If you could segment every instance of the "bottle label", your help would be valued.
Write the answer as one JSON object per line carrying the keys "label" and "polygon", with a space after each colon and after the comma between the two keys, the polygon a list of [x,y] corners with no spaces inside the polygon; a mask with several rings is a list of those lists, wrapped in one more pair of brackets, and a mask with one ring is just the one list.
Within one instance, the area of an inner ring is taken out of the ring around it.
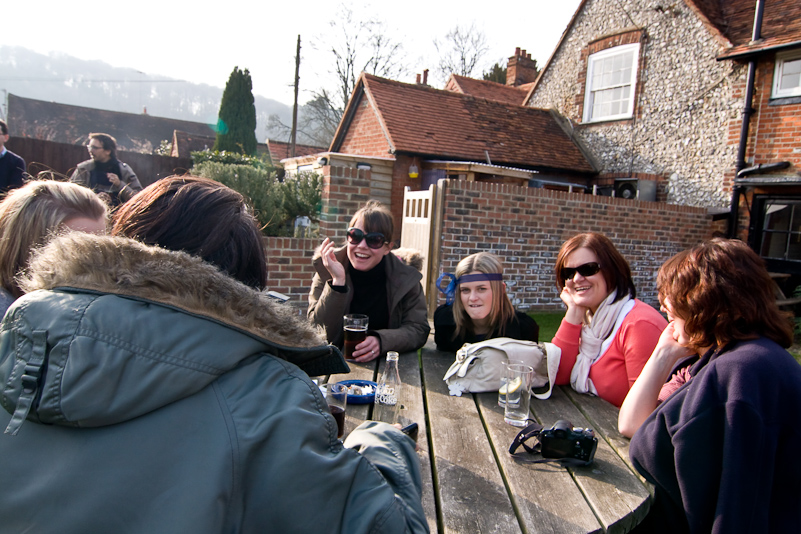
{"label": "bottle label", "polygon": [[393,405],[393,406],[397,404],[397,396],[395,392],[395,388],[387,387],[380,387],[376,393],[375,400],[378,403],[388,405]]}

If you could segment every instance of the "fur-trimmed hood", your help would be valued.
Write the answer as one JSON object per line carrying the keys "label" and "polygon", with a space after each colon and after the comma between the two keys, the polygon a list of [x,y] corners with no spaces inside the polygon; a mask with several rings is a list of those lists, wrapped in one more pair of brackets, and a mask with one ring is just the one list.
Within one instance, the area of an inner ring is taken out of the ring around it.
{"label": "fur-trimmed hood", "polygon": [[349,372],[339,350],[324,343],[315,330],[290,307],[273,301],[269,297],[230,278],[199,258],[146,245],[125,238],[73,233],[56,238],[34,255],[29,268],[20,281],[25,294],[10,307],[0,328],[0,402],[9,413],[19,412],[33,377],[40,392],[28,418],[50,424],[94,427],[129,420],[185,398],[212,384],[216,379],[255,358],[273,356],[296,364],[310,375]]}
{"label": "fur-trimmed hood", "polygon": [[308,348],[326,344],[317,331],[306,321],[299,319],[297,309],[282,304],[220,272],[216,267],[195,256],[146,245],[125,237],[98,236],[82,233],[72,233],[53,240],[50,244],[34,254],[29,267],[17,280],[25,294],[39,289],[76,288],[152,301],[213,319],[287,347]]}

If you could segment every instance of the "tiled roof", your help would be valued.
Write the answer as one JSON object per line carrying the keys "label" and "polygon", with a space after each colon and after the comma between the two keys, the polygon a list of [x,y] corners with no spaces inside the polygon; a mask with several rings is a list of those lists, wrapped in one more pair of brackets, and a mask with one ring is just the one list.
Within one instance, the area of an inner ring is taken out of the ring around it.
{"label": "tiled roof", "polygon": [[[291,157],[290,150],[290,144],[288,143],[268,139],[267,142],[272,159],[276,163],[283,159]],[[328,147],[321,147],[308,145],[296,144],[295,147],[295,157],[311,155],[326,151]]]}
{"label": "tiled roof", "polygon": [[693,5],[706,16],[709,21],[731,44],[732,48],[720,55],[721,59],[745,54],[749,52],[775,48],[794,43],[801,45],[801,2],[797,0],[766,0],[763,15],[761,34],[761,39],[755,43],[751,42],[756,4],[755,0],[686,0],[688,4]]}
{"label": "tiled roof", "polygon": [[117,141],[118,149],[125,151],[152,153],[162,140],[172,141],[175,129],[195,135],[214,136],[214,130],[207,124],[140,114],[125,113],[43,101],[26,98],[9,94],[8,99],[8,123],[13,126],[14,135],[18,137],[29,137],[71,144],[79,144],[85,142],[90,132],[102,132],[113,136]]}
{"label": "tiled roof", "polygon": [[529,89],[523,85],[516,87],[502,84],[490,81],[475,79],[454,74],[452,74],[446,87],[446,89],[486,99],[514,105],[521,105]]}
{"label": "tiled roof", "polygon": [[330,149],[337,152],[347,132],[353,107],[358,105],[360,92],[364,93],[377,111],[393,151],[432,157],[485,162],[488,154],[492,164],[566,170],[584,173],[596,172],[578,147],[559,125],[554,116],[547,110],[510,105],[449,91],[434,89],[428,86],[402,83],[362,73]]}

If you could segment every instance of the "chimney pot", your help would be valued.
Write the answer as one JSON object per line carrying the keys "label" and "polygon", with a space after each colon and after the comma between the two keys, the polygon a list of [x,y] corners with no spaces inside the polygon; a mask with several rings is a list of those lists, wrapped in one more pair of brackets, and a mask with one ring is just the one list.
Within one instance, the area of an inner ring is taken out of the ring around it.
{"label": "chimney pot", "polygon": [[524,49],[522,50],[521,51],[521,55],[522,57],[526,57],[526,50]]}
{"label": "chimney pot", "polygon": [[421,74],[417,73],[416,76],[416,84],[420,85],[421,83]]}
{"label": "chimney pot", "polygon": [[423,85],[427,85],[427,80],[429,69],[424,69],[423,74]]}
{"label": "chimney pot", "polygon": [[531,55],[530,52],[527,56],[527,59],[531,60],[529,59],[531,59]]}
{"label": "chimney pot", "polygon": [[520,47],[516,47],[515,52],[515,56],[519,56],[521,51]]}

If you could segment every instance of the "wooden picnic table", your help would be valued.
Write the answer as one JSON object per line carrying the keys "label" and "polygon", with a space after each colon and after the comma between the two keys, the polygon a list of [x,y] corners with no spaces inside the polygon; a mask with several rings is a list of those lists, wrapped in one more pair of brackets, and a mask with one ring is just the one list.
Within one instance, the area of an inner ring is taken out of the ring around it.
{"label": "wooden picnic table", "polygon": [[[526,463],[510,456],[507,449],[520,429],[504,423],[503,410],[497,403],[497,393],[466,394],[461,397],[450,396],[442,378],[454,359],[454,354],[437,351],[431,338],[422,350],[399,355],[399,368],[404,387],[401,412],[401,424],[414,421],[420,426],[418,441],[423,480],[423,505],[431,531],[441,533],[624,533],[630,530],[643,519],[650,505],[651,495],[648,485],[632,468],[628,455],[629,440],[617,432],[617,408],[599,398],[576,393],[568,387],[557,387],[549,400],[531,399],[532,417],[547,428],[560,419],[566,419],[576,426],[594,429],[599,441],[594,463],[585,467],[566,467],[553,463]],[[376,380],[386,362],[379,360],[365,364],[351,364],[351,374],[329,376],[329,381],[352,379]],[[346,435],[371,415],[372,405],[348,405],[346,419]]]}

